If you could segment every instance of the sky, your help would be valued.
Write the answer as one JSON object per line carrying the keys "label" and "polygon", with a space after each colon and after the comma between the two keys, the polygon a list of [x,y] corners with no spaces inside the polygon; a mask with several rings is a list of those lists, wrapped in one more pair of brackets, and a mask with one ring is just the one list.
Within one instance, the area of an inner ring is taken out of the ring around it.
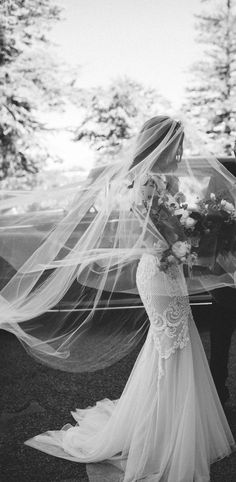
{"label": "sky", "polygon": [[157,88],[159,92],[170,100],[175,107],[179,107],[184,95],[184,89],[189,80],[187,74],[190,64],[200,58],[200,46],[195,42],[196,33],[194,26],[194,13],[198,13],[203,8],[201,0],[57,0],[58,5],[64,7],[63,14],[64,20],[56,25],[51,32],[51,39],[58,44],[58,49],[61,57],[74,67],[78,66],[78,78],[77,85],[81,87],[88,87],[107,84],[117,77],[126,75],[146,85]]}

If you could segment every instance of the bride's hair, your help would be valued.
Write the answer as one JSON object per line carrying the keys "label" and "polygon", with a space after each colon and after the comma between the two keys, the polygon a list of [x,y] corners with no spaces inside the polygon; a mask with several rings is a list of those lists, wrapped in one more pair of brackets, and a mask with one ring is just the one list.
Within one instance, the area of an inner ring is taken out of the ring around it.
{"label": "bride's hair", "polygon": [[[146,148],[140,152],[136,155],[135,155],[132,163],[129,169],[131,169],[137,165],[157,148],[165,138],[168,134],[174,123],[175,123],[174,129],[171,135],[171,139],[175,134],[176,132],[182,125],[180,121],[176,121],[168,116],[160,115],[152,118],[145,122],[142,127],[137,137],[136,145],[139,145],[139,140],[140,142],[145,134],[146,140],[147,142],[148,138],[147,131],[150,129],[150,138],[153,137],[153,130],[151,128],[156,127],[159,132],[158,137]],[[182,142],[184,133],[181,139]]]}

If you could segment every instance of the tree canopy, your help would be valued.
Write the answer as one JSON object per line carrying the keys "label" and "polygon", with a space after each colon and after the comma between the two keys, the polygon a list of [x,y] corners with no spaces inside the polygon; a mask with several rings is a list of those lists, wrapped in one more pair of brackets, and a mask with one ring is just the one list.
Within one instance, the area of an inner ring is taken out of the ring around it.
{"label": "tree canopy", "polygon": [[107,156],[118,154],[123,146],[124,147],[129,139],[136,135],[143,122],[153,115],[157,115],[161,112],[166,112],[171,109],[170,103],[154,89],[148,88],[130,78],[127,77],[123,78],[114,79],[108,87],[101,87],[93,89],[90,94],[90,97],[86,99],[86,113],[83,121],[78,128],[75,134],[75,141],[86,140],[99,154],[99,163],[107,162]]}
{"label": "tree canopy", "polygon": [[50,0],[5,0],[0,6],[0,132],[0,179],[2,185],[12,185],[17,186],[17,178],[21,187],[28,184],[32,186],[36,181],[36,174],[48,156],[47,146],[43,144],[40,134],[46,129],[41,114],[43,109],[53,108],[58,109],[63,103],[70,89],[71,79],[65,75],[65,69],[56,58],[53,58],[48,49],[49,43],[47,34],[51,26],[60,19],[60,9]]}
{"label": "tree canopy", "polygon": [[236,0],[204,0],[205,11],[196,16],[197,41],[202,44],[204,48],[202,60],[193,64],[191,68],[191,80],[186,92],[186,99],[185,109],[194,119],[200,128],[208,134],[211,148],[221,155],[231,155],[236,131]]}

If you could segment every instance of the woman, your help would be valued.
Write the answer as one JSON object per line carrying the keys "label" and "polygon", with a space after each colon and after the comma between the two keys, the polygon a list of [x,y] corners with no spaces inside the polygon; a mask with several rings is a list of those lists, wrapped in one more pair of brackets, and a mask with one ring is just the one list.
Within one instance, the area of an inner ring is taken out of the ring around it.
{"label": "woman", "polygon": [[[136,274],[136,285],[149,319],[149,327],[146,339],[119,400],[102,399],[95,406],[77,410],[72,414],[76,422],[75,426],[67,425],[61,430],[47,432],[27,441],[27,445],[63,458],[83,463],[105,461],[115,464],[124,471],[124,482],[134,482],[140,480],[170,482],[205,482],[210,480],[210,464],[230,454],[236,446],[214,386],[204,351],[193,320],[188,298],[188,290],[201,290],[204,282],[208,288],[224,282],[227,273],[228,284],[233,284],[229,269],[217,276],[213,273],[197,276],[186,283],[183,267],[187,265],[190,257],[188,250],[178,254],[186,243],[186,232],[180,218],[173,213],[176,201],[175,190],[177,170],[182,157],[184,133],[182,124],[166,116],[158,116],[145,123],[138,137],[133,161],[121,169],[119,181],[128,179],[125,202],[130,202],[129,219],[138,220],[127,232],[127,223],[119,224],[111,251],[103,244],[95,258],[97,273],[106,273],[106,279],[101,286],[112,291],[121,282],[123,291],[131,289],[130,280],[117,269],[118,276],[110,284],[108,267],[129,266],[128,255],[134,260],[139,259]],[[96,281],[81,269],[78,280],[85,285],[95,286]],[[118,183],[113,171],[108,180],[115,188],[107,187],[114,195]],[[107,196],[106,207],[115,198]],[[232,180],[229,176],[228,183],[230,188]]]}

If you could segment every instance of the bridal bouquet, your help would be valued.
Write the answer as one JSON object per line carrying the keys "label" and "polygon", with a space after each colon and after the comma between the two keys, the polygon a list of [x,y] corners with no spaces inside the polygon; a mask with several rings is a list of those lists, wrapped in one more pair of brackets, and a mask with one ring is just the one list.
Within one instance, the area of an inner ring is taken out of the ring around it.
{"label": "bridal bouquet", "polygon": [[151,219],[168,243],[170,247],[163,251],[160,261],[160,270],[165,271],[173,264],[186,264],[191,268],[194,264],[198,264],[200,258],[216,258],[218,254],[225,255],[236,250],[236,210],[233,204],[224,199],[223,195],[215,195],[213,192],[208,199],[198,201],[194,209],[190,209],[183,193],[179,192],[173,196],[168,193],[166,189],[157,190],[157,195],[152,199],[152,204],[150,208],[150,215]]}
{"label": "bridal bouquet", "polygon": [[191,245],[197,249],[199,257],[209,256],[213,259],[216,259],[219,254],[225,256],[236,250],[236,210],[233,204],[224,199],[223,195],[216,195],[212,192],[209,198],[204,200],[199,200],[195,209],[190,212],[186,209],[182,214],[180,220],[184,225],[186,236],[191,240]]}
{"label": "bridal bouquet", "polygon": [[209,199],[202,200],[198,201],[196,208],[190,215],[194,222],[194,226],[192,231],[188,233],[195,239],[196,246],[200,245],[203,235],[210,235],[213,239],[217,237],[218,245],[218,252],[222,254],[229,252],[232,248],[232,242],[234,238],[233,234],[236,226],[236,210],[233,204],[224,199],[222,195],[216,195],[211,192]]}
{"label": "bridal bouquet", "polygon": [[167,271],[170,266],[181,264],[186,264],[191,268],[197,261],[197,253],[192,248],[191,237],[187,235],[187,231],[194,226],[195,222],[190,216],[190,211],[188,211],[188,207],[183,193],[179,192],[174,196],[164,192],[160,196],[156,196],[153,200],[151,209],[150,210],[150,216],[153,222],[158,228],[160,232],[169,244],[169,248],[164,250],[159,261],[159,267],[161,271]]}

